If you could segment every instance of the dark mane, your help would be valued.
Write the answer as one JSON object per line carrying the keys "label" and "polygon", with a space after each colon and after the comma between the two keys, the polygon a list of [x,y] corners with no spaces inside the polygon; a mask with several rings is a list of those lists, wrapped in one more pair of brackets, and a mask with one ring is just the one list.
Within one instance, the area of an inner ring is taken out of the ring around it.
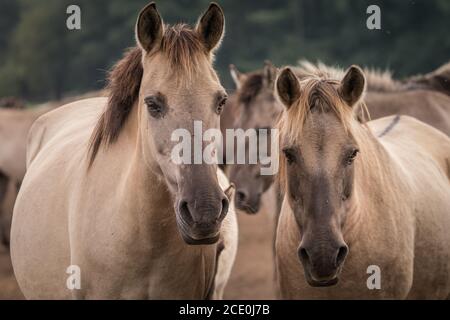
{"label": "dark mane", "polygon": [[406,83],[411,83],[421,85],[429,89],[439,91],[445,94],[450,95],[450,61],[436,70],[428,74],[424,75],[418,75],[410,78],[406,80]]}
{"label": "dark mane", "polygon": [[[92,164],[98,152],[102,145],[108,145],[114,143],[117,139],[138,97],[143,74],[142,59],[142,50],[137,46],[126,51],[122,59],[116,63],[109,74],[107,88],[109,95],[108,103],[106,109],[101,116],[92,134],[89,147],[90,164]],[[199,65],[199,57],[206,55],[206,51],[195,31],[187,25],[183,24],[179,24],[171,27],[166,26],[159,50],[167,58],[169,65],[169,72],[173,73],[175,80],[180,74],[189,79]]]}
{"label": "dark mane", "polygon": [[108,103],[106,109],[100,118],[92,134],[89,148],[90,158],[90,164],[92,164],[102,144],[110,144],[116,141],[121,130],[132,109],[134,103],[138,96],[143,72],[143,69],[141,64],[142,52],[140,48],[136,47],[127,51],[122,59],[114,66],[109,74],[107,88],[109,95]]}
{"label": "dark mane", "polygon": [[189,80],[194,72],[195,72],[199,65],[199,58],[208,54],[198,35],[189,25],[183,24],[178,24],[171,27],[170,26],[166,26],[160,49],[163,54],[167,57],[171,70],[175,77],[181,74]]}
{"label": "dark mane", "polygon": [[250,73],[247,78],[242,85],[239,91],[238,96],[239,101],[246,105],[248,105],[258,94],[261,90],[263,86],[263,82],[264,78],[261,70],[256,72]]}

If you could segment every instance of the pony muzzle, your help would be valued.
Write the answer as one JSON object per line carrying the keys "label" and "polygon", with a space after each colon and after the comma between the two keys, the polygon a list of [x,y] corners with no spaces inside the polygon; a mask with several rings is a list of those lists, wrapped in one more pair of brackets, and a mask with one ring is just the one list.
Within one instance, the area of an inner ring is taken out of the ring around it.
{"label": "pony muzzle", "polygon": [[344,262],[349,250],[347,245],[344,243],[337,246],[332,246],[328,248],[309,248],[301,245],[298,250],[298,255],[304,269],[305,278],[310,286],[315,287],[324,287],[333,286],[337,284],[339,280],[339,276],[341,272]]}
{"label": "pony muzzle", "polygon": [[245,212],[249,214],[255,214],[259,212],[261,201],[261,193],[255,194],[253,194],[244,189],[238,189],[236,192],[236,197],[235,202],[236,208]]}
{"label": "pony muzzle", "polygon": [[214,244],[219,240],[221,224],[228,211],[229,201],[227,197],[223,196],[221,200],[216,205],[202,205],[201,200],[189,202],[185,200],[179,201],[177,208],[177,220],[182,238],[188,245],[203,245]]}

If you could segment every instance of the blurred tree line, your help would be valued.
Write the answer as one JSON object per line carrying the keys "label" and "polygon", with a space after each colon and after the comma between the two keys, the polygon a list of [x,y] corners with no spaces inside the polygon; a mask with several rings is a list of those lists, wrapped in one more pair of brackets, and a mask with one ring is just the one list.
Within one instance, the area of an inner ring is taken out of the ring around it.
{"label": "blurred tree line", "polygon": [[[216,65],[227,88],[233,87],[228,71],[228,64],[233,63],[244,71],[260,68],[265,59],[270,59],[277,65],[295,64],[298,59],[305,58],[343,66],[358,64],[393,69],[397,77],[430,71],[450,59],[450,1],[446,0],[357,0],[218,0],[226,14],[226,36],[216,61]],[[103,87],[106,72],[121,55],[124,48],[134,45],[134,25],[139,11],[149,0],[47,0],[43,1],[27,0],[0,0],[0,96],[17,96],[33,101],[59,98],[63,95],[74,94]],[[210,0],[158,0],[157,5],[166,23],[183,22],[194,23],[201,12],[206,9]],[[366,26],[366,8],[372,4],[380,5],[382,15],[382,30],[368,30]],[[71,3],[81,7],[81,30],[68,30],[66,26],[66,9]]]}

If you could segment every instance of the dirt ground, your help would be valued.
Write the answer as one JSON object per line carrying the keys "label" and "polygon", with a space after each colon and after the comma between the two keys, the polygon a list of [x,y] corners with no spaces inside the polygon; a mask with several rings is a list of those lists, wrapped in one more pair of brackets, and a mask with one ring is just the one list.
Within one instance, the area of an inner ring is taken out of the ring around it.
{"label": "dirt ground", "polygon": [[273,251],[274,227],[274,209],[272,199],[272,195],[269,191],[263,199],[263,206],[258,214],[254,215],[249,215],[238,211],[239,233],[239,245],[234,267],[227,287],[225,291],[224,299],[246,299],[263,300],[276,299],[274,272],[275,272]]}
{"label": "dirt ground", "polygon": [[[275,299],[274,271],[274,263],[272,247],[274,225],[273,210],[269,204],[271,195],[269,193],[263,200],[264,203],[261,211],[256,215],[249,215],[240,212],[238,213],[239,227],[239,244],[237,256],[230,280],[225,292],[225,299]],[[8,251],[0,246],[0,300],[9,299],[24,299],[15,280]]]}

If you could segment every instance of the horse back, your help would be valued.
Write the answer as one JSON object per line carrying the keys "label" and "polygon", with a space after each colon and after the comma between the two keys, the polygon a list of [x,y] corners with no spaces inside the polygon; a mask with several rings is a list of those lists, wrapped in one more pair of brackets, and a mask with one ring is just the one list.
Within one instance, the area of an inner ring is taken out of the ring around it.
{"label": "horse back", "polygon": [[377,119],[397,114],[399,115],[413,117],[427,124],[432,126],[450,136],[450,97],[440,92],[429,90],[412,90],[407,91],[384,93],[370,92],[367,94],[366,101],[372,119]]}
{"label": "horse back", "polygon": [[[434,167],[429,165],[430,161],[434,161],[437,165],[441,173],[450,180],[449,168],[450,158],[450,139],[447,135],[431,126],[412,117],[397,115],[376,120],[369,123],[369,125],[376,136],[389,152],[402,162],[403,166],[411,166],[410,170],[414,172],[429,170]],[[413,168],[418,163],[428,164],[426,167],[422,167]]]}

